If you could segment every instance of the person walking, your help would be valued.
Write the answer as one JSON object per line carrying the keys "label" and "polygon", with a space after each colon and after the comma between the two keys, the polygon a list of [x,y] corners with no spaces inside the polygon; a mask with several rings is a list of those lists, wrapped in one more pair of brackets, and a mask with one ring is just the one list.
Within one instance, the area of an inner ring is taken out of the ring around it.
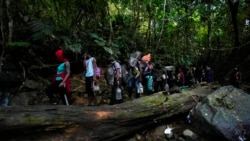
{"label": "person walking", "polygon": [[232,81],[231,79],[232,82],[231,82],[234,87],[236,88],[240,88],[241,75],[239,70],[238,67],[235,67],[232,74],[232,79],[231,77]]}
{"label": "person walking", "polygon": [[138,98],[140,97],[140,94],[138,90],[139,90],[139,86],[141,85],[140,82],[141,82],[140,77],[140,71],[138,65],[134,66],[130,66],[129,71],[128,87],[128,95],[130,100],[132,98],[133,88],[135,88],[135,93],[136,93],[135,97]]}
{"label": "person walking", "polygon": [[161,64],[156,64],[153,70],[154,78],[154,92],[156,93],[160,91],[163,91],[164,89],[165,84],[166,82],[166,78],[162,77],[164,76],[164,71],[160,65]]}
{"label": "person walking", "polygon": [[122,103],[123,99],[122,100],[121,90],[120,92],[121,88],[122,76],[121,71],[122,73],[121,68],[121,66],[119,62],[117,61],[112,57],[111,56],[108,60],[113,69],[114,81],[113,80],[112,91],[110,101],[110,105],[121,103]]}
{"label": "person walking", "polygon": [[185,84],[185,77],[184,73],[181,68],[178,69],[177,78],[177,83],[179,87],[186,85]]}
{"label": "person walking", "polygon": [[70,68],[70,63],[65,52],[61,49],[60,49],[56,51],[55,55],[58,62],[60,62],[60,63],[57,68],[57,72],[53,79],[52,83],[48,86],[46,87],[45,92],[49,98],[52,104],[58,104],[58,100],[56,98],[55,93],[57,93],[59,94],[61,99],[65,105],[69,105],[69,100],[71,93],[70,74],[71,73]]}
{"label": "person walking", "polygon": [[87,51],[85,51],[83,55],[83,67],[84,67],[86,71],[85,72],[85,86],[88,97],[88,106],[97,106],[97,99],[96,95],[94,91],[94,84],[95,84],[97,80],[96,81],[96,76],[95,71],[97,66],[96,63],[96,59],[90,55],[91,54]]}

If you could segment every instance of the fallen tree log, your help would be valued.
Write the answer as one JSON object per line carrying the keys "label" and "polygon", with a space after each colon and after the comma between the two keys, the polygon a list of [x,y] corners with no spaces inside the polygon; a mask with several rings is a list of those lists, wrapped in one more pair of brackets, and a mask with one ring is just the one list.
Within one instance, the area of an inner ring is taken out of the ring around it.
{"label": "fallen tree log", "polygon": [[158,125],[174,115],[188,112],[197,102],[200,99],[214,91],[210,86],[200,86],[194,89],[186,90],[171,95],[167,95],[161,92],[148,96],[141,97],[141,98],[115,105],[109,106],[101,106],[85,107],[81,106],[47,105],[19,106],[3,108],[0,108],[0,137],[6,140],[19,140],[17,141],[37,140],[41,141],[46,140],[61,140],[65,141],[70,140],[80,140],[87,141],[85,140],[96,141],[112,141],[125,138],[138,132],[146,129],[150,127]]}

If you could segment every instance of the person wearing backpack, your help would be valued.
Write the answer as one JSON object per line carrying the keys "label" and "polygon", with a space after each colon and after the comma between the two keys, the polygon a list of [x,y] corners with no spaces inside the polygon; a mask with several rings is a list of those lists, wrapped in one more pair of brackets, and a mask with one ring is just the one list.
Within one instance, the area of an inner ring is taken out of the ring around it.
{"label": "person wearing backpack", "polygon": [[87,50],[83,55],[83,67],[84,67],[86,71],[85,72],[85,86],[88,97],[88,106],[92,106],[92,105],[96,106],[97,104],[97,99],[94,89],[94,85],[95,85],[97,81],[96,76],[96,71],[95,71],[97,66],[96,63],[96,59],[90,55],[90,52],[89,54]]}
{"label": "person wearing backpack", "polygon": [[140,96],[143,92],[143,86],[141,82],[142,79],[141,74],[141,62],[140,60],[141,56],[141,52],[139,51],[133,52],[135,53],[130,54],[128,66],[128,86],[127,84],[128,92],[128,96],[130,100],[132,98],[133,88],[135,88],[135,94],[136,92],[135,98],[139,98]]}
{"label": "person wearing backpack", "polygon": [[117,61],[112,57],[111,56],[108,60],[108,61],[112,67],[113,71],[113,79],[112,90],[111,94],[110,103],[108,104],[112,105],[115,104],[122,103],[123,99],[121,93],[121,89],[122,75],[121,66],[119,62]]}
{"label": "person wearing backpack", "polygon": [[135,91],[136,94],[135,97],[138,98],[140,97],[139,87],[141,85],[140,82],[141,82],[140,77],[140,71],[138,65],[134,66],[130,66],[129,71],[128,87],[128,95],[130,100],[132,98],[133,88],[137,89]]}
{"label": "person wearing backpack", "polygon": [[143,86],[147,87],[145,88],[145,92],[148,96],[149,95],[154,93],[154,82],[152,72],[154,68],[153,63],[151,62],[146,63],[142,61],[142,64],[146,64],[144,65],[146,66],[142,67],[142,80]]}
{"label": "person wearing backpack", "polygon": [[167,79],[163,77],[165,72],[164,71],[160,65],[161,64],[156,64],[153,70],[153,74],[154,86],[154,92],[156,93],[160,91],[163,91],[164,89],[165,84],[166,80]]}
{"label": "person wearing backpack", "polygon": [[57,93],[59,94],[61,99],[65,105],[69,105],[69,103],[68,99],[69,99],[71,95],[70,72],[71,74],[70,67],[70,63],[65,52],[61,49],[60,49],[56,51],[55,55],[58,62],[60,62],[60,63],[57,68],[57,72],[53,79],[52,83],[46,87],[45,92],[49,98],[52,104],[58,104],[58,100],[56,98],[54,94]]}

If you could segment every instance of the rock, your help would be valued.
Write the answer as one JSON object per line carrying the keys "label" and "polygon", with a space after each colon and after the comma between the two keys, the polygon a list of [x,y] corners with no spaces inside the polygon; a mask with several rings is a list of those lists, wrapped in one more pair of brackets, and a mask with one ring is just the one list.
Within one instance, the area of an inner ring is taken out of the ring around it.
{"label": "rock", "polygon": [[35,90],[39,88],[39,83],[35,82],[37,81],[30,80],[26,80],[24,83],[23,88],[27,88],[33,90]]}
{"label": "rock", "polygon": [[199,127],[206,133],[209,134],[213,134],[215,133],[225,139],[230,140],[238,141],[245,140],[249,140],[250,134],[250,116],[249,112],[250,106],[250,96],[242,90],[234,88],[233,86],[224,86],[207,96],[193,108],[192,116],[192,120],[198,125],[203,125]]}
{"label": "rock", "polygon": [[39,103],[42,99],[43,94],[42,96],[39,91],[32,91],[30,92],[24,92],[14,95],[10,98],[10,101],[9,105],[11,106],[24,105],[33,105]]}
{"label": "rock", "polygon": [[198,135],[189,129],[185,129],[182,134],[183,134],[184,137],[189,141],[196,141],[198,139]]}

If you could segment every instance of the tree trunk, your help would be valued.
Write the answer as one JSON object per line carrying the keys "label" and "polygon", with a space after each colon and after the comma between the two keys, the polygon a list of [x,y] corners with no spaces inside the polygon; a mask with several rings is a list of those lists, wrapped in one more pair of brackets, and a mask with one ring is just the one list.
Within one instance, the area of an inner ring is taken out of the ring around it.
{"label": "tree trunk", "polygon": [[24,106],[1,108],[0,121],[0,133],[1,139],[6,140],[18,141],[37,140],[41,141],[46,140],[72,140],[109,141],[120,140],[151,127],[155,127],[170,118],[171,116],[189,112],[189,111],[197,102],[201,98],[215,91],[209,87],[211,86],[205,86],[201,87],[198,87],[192,90],[184,90],[180,93],[170,95],[166,95],[162,92],[157,93],[149,96],[145,96],[134,100],[115,105],[109,106],[89,107],[56,105],[58,106],[46,105],[37,105],[24,107]]}
{"label": "tree trunk", "polygon": [[[0,37],[2,40],[1,42],[0,40],[1,47],[2,53],[1,51],[0,58],[0,64],[2,64],[2,59],[4,55],[5,51],[5,47],[6,45],[5,40],[4,25],[3,20],[4,22],[3,18],[4,20],[4,9],[3,11],[4,5],[3,7],[4,2],[5,1],[1,0],[0,7],[0,23],[1,37]],[[0,65],[0,73],[2,70],[2,65]]]}
{"label": "tree trunk", "polygon": [[[229,0],[227,1],[230,9],[232,23],[234,36],[234,46],[231,52],[227,58],[226,58],[224,62],[221,66],[219,70],[221,71],[220,78],[221,79],[223,79],[227,73],[224,72],[229,72],[231,69],[235,67],[235,64],[240,63],[233,60],[235,60],[237,56],[237,52],[239,49],[240,44],[239,33],[238,25],[237,21],[237,17],[239,4],[239,0]],[[219,80],[221,81],[223,80]]]}

